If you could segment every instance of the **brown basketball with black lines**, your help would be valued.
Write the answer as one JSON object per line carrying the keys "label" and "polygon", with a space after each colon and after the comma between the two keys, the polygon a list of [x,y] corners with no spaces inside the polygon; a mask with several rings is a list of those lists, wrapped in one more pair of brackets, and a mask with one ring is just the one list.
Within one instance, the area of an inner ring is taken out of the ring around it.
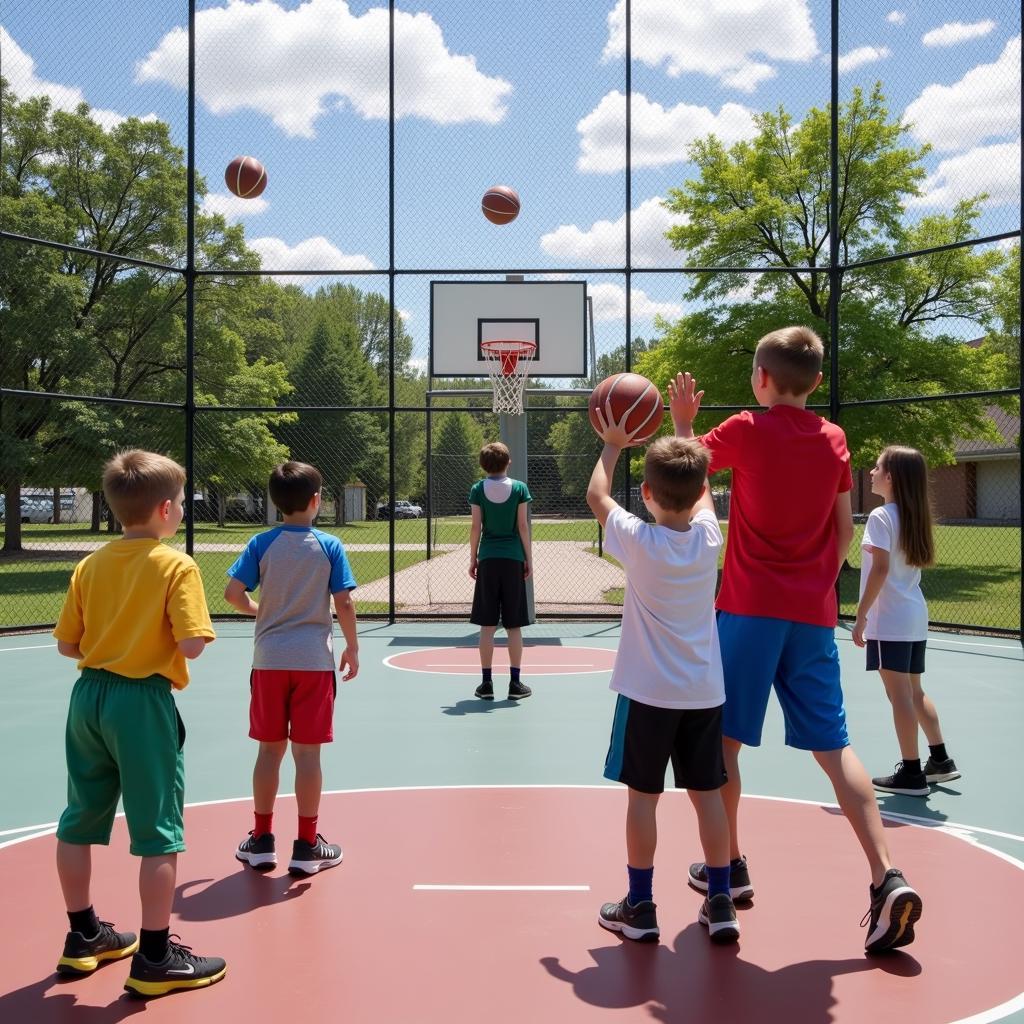
{"label": "brown basketball with black lines", "polygon": [[517,192],[508,186],[500,185],[490,187],[484,194],[481,203],[482,212],[487,219],[495,224],[501,225],[509,223],[516,218],[520,210],[520,200]]}
{"label": "brown basketball with black lines", "polygon": [[590,421],[595,430],[600,432],[600,425],[594,410],[600,407],[607,421],[610,406],[611,417],[617,422],[626,414],[625,426],[626,432],[639,431],[630,444],[639,446],[651,439],[659,430],[663,419],[664,411],[662,396],[654,384],[643,375],[627,372],[613,375],[602,381],[591,393],[588,408]]}
{"label": "brown basketball with black lines", "polygon": [[237,156],[229,164],[225,172],[225,179],[227,186],[232,193],[241,198],[256,198],[266,189],[267,177],[265,169],[261,163],[252,156]]}

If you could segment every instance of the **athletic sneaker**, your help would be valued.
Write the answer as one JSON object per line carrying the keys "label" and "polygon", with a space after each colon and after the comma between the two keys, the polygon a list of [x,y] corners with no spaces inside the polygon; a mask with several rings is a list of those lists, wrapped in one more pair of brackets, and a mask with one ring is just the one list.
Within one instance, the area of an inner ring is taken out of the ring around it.
{"label": "athletic sneaker", "polygon": [[[754,891],[751,884],[745,855],[730,864],[730,896],[733,901],[748,901],[753,899]],[[709,888],[706,865],[703,861],[689,865],[689,884],[699,891],[707,893]]]}
{"label": "athletic sneaker", "polygon": [[513,700],[523,699],[532,695],[532,689],[522,682],[518,681],[510,681],[508,693],[508,699]]}
{"label": "athletic sneaker", "polygon": [[265,833],[257,837],[251,830],[246,840],[239,844],[235,854],[237,859],[246,862],[255,869],[263,871],[270,870],[277,865],[275,838],[272,833]]}
{"label": "athletic sneaker", "polygon": [[483,681],[476,689],[474,695],[478,698],[486,700],[493,700],[493,685],[491,681]]}
{"label": "athletic sneaker", "polygon": [[100,921],[98,934],[91,938],[87,938],[74,930],[66,935],[63,953],[58,962],[56,969],[57,973],[63,975],[87,975],[96,970],[101,962],[116,960],[130,955],[138,949],[139,942],[135,933],[116,933],[111,923]]}
{"label": "athletic sneaker", "polygon": [[316,836],[316,842],[312,844],[302,839],[296,839],[293,844],[293,853],[288,869],[292,875],[304,874],[309,875],[340,864],[343,858],[343,853],[340,846],[327,843],[324,837],[319,832]]}
{"label": "athletic sneaker", "polygon": [[861,926],[868,925],[868,934],[864,944],[867,953],[877,953],[907,945],[914,941],[914,924],[920,919],[922,912],[922,900],[918,893],[909,886],[899,869],[891,868],[885,874],[882,884],[877,888],[869,885],[870,907],[861,922]]}
{"label": "athletic sneaker", "polygon": [[660,933],[656,917],[656,904],[650,901],[642,901],[635,906],[629,904],[627,896],[617,903],[605,903],[600,909],[598,921],[601,926],[611,931],[621,933],[624,937],[641,942],[654,942],[658,940]]}
{"label": "athletic sneaker", "polygon": [[943,783],[961,778],[961,774],[952,758],[947,758],[939,761],[929,756],[923,770],[928,783]]}
{"label": "athletic sneaker", "polygon": [[738,941],[740,928],[732,898],[724,893],[718,893],[704,900],[698,915],[698,922],[708,928],[710,939],[714,942],[723,944]]}
{"label": "athletic sneaker", "polygon": [[192,953],[191,948],[174,941],[180,937],[176,935],[170,937],[167,954],[163,960],[157,963],[151,962],[138,952],[133,957],[129,976],[124,988],[139,996],[148,997],[164,995],[177,990],[193,989],[209,986],[222,979],[226,972],[226,963],[222,958],[197,956]]}
{"label": "athletic sneaker", "polygon": [[882,791],[897,794],[913,796],[928,796],[930,792],[927,779],[924,771],[919,769],[915,771],[906,767],[906,762],[900,761],[895,766],[896,770],[893,775],[873,778],[872,783],[875,788]]}

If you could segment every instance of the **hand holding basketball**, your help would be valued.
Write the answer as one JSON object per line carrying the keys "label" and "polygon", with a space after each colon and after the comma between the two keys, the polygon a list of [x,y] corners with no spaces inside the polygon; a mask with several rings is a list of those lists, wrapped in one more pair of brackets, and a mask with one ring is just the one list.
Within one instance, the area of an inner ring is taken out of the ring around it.
{"label": "hand holding basketball", "polygon": [[641,375],[633,373],[620,373],[607,378],[598,385],[591,394],[588,406],[589,417],[593,428],[606,443],[626,447],[644,444],[660,430],[664,412],[662,397],[653,383]]}
{"label": "hand holding basketball", "polygon": [[691,429],[699,410],[704,391],[697,391],[697,382],[689,372],[676,373],[675,379],[669,381],[668,388],[670,413],[677,432],[682,434]]}

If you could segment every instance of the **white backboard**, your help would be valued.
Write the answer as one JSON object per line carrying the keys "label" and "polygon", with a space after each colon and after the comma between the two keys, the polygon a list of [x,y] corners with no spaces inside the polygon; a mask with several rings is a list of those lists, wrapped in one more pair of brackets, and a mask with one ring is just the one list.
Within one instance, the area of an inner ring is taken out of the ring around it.
{"label": "white backboard", "polygon": [[499,282],[487,281],[431,281],[430,377],[486,377],[488,373],[480,342],[490,340],[534,341],[538,348],[528,370],[531,377],[585,377],[587,373],[586,316],[586,281],[559,281]]}

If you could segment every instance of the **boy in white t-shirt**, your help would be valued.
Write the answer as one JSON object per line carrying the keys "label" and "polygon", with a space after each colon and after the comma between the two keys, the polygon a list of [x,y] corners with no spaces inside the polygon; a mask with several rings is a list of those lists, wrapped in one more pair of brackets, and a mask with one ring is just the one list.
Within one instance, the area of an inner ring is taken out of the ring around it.
{"label": "boy in white t-shirt", "polygon": [[669,760],[673,765],[675,786],[686,789],[696,811],[710,886],[697,918],[715,942],[737,941],[739,926],[730,892],[729,826],[720,790],[726,779],[721,736],[721,710],[725,694],[714,607],[718,560],[723,541],[706,482],[710,453],[695,440],[667,436],[656,441],[647,450],[641,495],[655,522],[649,525],[620,507],[611,497],[611,481],[621,448],[629,446],[633,437],[599,408],[605,445],[588,487],[587,502],[605,531],[605,550],[622,564],[627,574],[621,638],[610,685],[618,696],[604,776],[629,786],[626,834],[629,892],[621,901],[601,906],[599,924],[636,941],[657,941],[659,931],[651,887],[657,835],[656,812]]}

